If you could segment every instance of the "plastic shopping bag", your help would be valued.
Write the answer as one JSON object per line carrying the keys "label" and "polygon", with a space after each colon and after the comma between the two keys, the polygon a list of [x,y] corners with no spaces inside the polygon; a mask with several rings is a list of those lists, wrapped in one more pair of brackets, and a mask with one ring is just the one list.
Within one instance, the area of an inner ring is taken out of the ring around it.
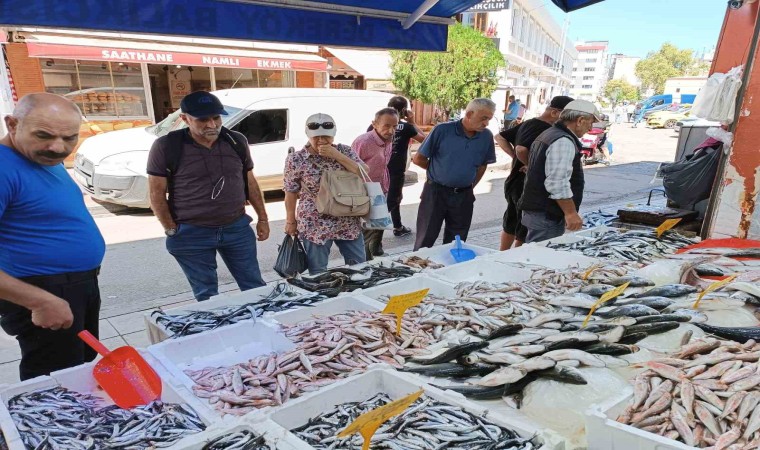
{"label": "plastic shopping bag", "polygon": [[363,228],[368,229],[380,230],[393,229],[393,223],[387,205],[387,200],[380,183],[371,181],[365,171],[361,170],[370,201],[370,209],[368,214],[363,217]]}
{"label": "plastic shopping bag", "polygon": [[301,242],[297,236],[291,236],[286,234],[285,238],[279,248],[278,256],[275,264],[274,269],[279,275],[285,278],[292,278],[308,269],[308,264],[306,252]]}

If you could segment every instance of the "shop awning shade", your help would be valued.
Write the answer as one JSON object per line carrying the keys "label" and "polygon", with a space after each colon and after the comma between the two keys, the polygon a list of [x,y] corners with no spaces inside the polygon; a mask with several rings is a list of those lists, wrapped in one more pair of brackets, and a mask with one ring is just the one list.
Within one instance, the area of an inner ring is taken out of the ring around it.
{"label": "shop awning shade", "polygon": [[604,0],[552,0],[552,2],[565,12],[569,12],[577,10],[593,4],[600,2]]}
{"label": "shop awning shade", "polygon": [[369,2],[365,0],[333,0],[329,2],[293,0],[167,0],[155,1],[133,0],[73,0],[62,2],[46,0],[3,0],[0,4],[0,26],[29,26],[204,37],[356,47],[446,51],[447,27],[451,17],[478,3],[482,0],[389,0]]}

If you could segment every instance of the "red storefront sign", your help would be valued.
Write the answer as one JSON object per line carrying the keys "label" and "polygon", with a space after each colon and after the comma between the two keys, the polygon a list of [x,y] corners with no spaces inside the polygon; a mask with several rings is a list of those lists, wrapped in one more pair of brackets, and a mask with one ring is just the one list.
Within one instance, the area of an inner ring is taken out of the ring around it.
{"label": "red storefront sign", "polygon": [[34,43],[27,43],[29,57],[37,57],[119,62],[185,65],[271,70],[327,71],[327,61],[311,61],[305,60],[239,56],[227,55],[128,49],[107,47],[96,47],[56,44]]}

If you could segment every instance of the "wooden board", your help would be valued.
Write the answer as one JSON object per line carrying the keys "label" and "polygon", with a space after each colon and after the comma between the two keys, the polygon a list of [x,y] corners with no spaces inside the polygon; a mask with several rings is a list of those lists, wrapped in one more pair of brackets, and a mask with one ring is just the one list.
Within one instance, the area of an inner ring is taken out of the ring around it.
{"label": "wooden board", "polygon": [[658,206],[638,206],[631,208],[619,209],[617,213],[621,221],[626,222],[639,223],[656,226],[661,224],[664,220],[678,218],[682,219],[682,224],[692,221],[697,218],[699,212]]}

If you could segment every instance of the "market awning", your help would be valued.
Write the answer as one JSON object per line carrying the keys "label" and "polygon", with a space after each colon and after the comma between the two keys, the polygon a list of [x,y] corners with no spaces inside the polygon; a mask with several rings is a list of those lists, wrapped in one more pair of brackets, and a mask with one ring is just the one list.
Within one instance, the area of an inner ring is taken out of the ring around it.
{"label": "market awning", "polygon": [[361,75],[367,80],[389,80],[393,78],[390,69],[390,54],[386,51],[370,51],[346,49],[331,47],[326,47],[326,50]]}
{"label": "market awning", "polygon": [[552,2],[566,12],[570,12],[602,1],[604,0],[552,0]]}
{"label": "market awning", "polygon": [[48,0],[5,0],[0,3],[0,26],[34,26],[60,28],[148,33],[167,35],[208,37],[277,42],[308,43],[325,45],[445,51],[447,41],[447,24],[451,23],[451,17],[480,2],[480,0],[386,0],[382,2],[368,2],[364,0],[332,0],[328,2],[295,0],[164,0],[160,1],[128,0],[74,0],[62,2],[52,2]]}

